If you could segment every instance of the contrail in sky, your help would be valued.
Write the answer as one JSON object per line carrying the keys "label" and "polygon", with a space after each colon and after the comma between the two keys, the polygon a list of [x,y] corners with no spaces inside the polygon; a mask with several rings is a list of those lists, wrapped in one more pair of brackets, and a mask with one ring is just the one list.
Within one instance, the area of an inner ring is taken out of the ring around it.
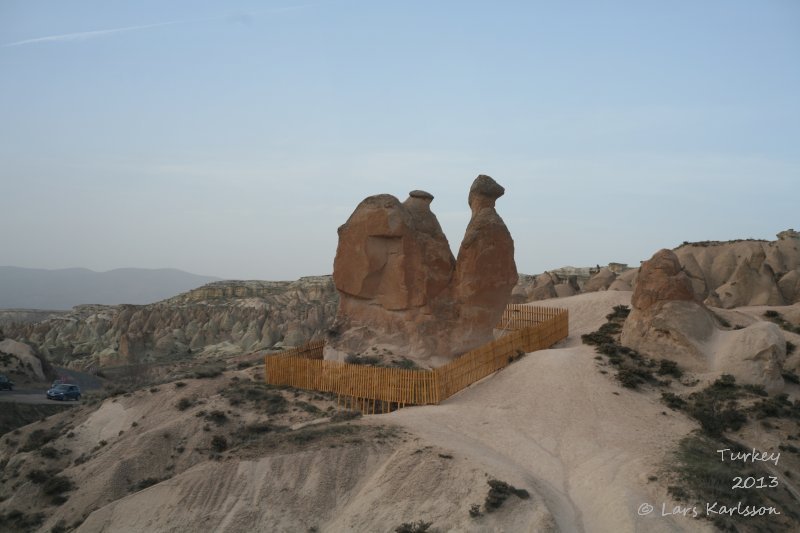
{"label": "contrail in sky", "polygon": [[187,21],[171,21],[166,22],[101,30],[70,33],[55,35],[23,40],[5,44],[1,47],[11,47],[37,43],[50,42],[78,41],[111,34],[140,30],[170,25],[180,24]]}
{"label": "contrail in sky", "polygon": [[[152,28],[200,21],[213,20],[219,20],[229,18],[229,16],[217,16],[211,17],[172,21],[149,24],[108,29],[60,34],[17,41],[0,45],[0,47],[14,47],[37,43],[52,42],[80,41],[111,34],[148,29]],[[313,6],[317,4],[304,4],[293,6],[261,10],[257,10],[253,13],[261,13],[278,14],[303,9]]]}

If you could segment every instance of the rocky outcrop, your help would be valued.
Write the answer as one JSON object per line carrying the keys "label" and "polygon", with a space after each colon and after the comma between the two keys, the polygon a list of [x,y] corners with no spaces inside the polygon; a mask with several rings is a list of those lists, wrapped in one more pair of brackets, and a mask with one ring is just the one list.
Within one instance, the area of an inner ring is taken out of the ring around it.
{"label": "rocky outcrop", "polygon": [[719,329],[711,311],[695,297],[692,281],[682,267],[675,253],[670,250],[661,250],[642,264],[631,300],[632,309],[624,324],[621,335],[622,344],[651,357],[676,361],[681,367],[697,373],[732,374],[739,382],[764,386],[769,393],[781,391],[783,385],[781,371],[785,356],[785,339],[775,324],[759,322],[740,330],[727,331]]}
{"label": "rocky outcrop", "polygon": [[712,366],[712,370],[733,375],[739,383],[761,384],[770,393],[780,392],[784,385],[782,374],[782,365],[786,358],[786,342],[780,328],[771,322],[757,322],[743,329],[726,332],[715,354]]}
{"label": "rocky outcrop", "polygon": [[377,350],[413,360],[425,366],[437,365],[491,339],[493,328],[499,320],[517,281],[513,241],[494,205],[505,190],[490,177],[481,175],[472,184],[468,199],[472,214],[456,261],[430,205],[434,197],[423,191],[412,191],[405,203],[390,195],[371,196],[360,203],[344,225],[340,227],[333,279],[340,296],[337,317],[325,350],[326,359],[341,359]]}
{"label": "rocky outcrop", "polygon": [[564,267],[548,271],[542,274],[532,276],[521,274],[519,280],[512,293],[512,303],[523,303],[541,300],[571,296],[585,292],[590,292],[602,290],[615,290],[628,291],[632,290],[631,283],[639,269],[630,269],[627,265],[619,263],[611,263],[605,267]]}
{"label": "rocky outcrop", "polygon": [[35,323],[65,315],[70,311],[47,310],[31,309],[0,309],[0,328],[5,325],[25,323]]}
{"label": "rocky outcrop", "polygon": [[640,267],[638,278],[631,300],[632,309],[623,327],[621,341],[624,345],[651,356],[676,360],[684,367],[697,371],[703,371],[707,363],[703,344],[709,340],[714,332],[714,320],[710,312],[699,302],[695,300],[691,281],[682,269],[675,253],[670,250],[662,249]]}
{"label": "rocky outcrop", "polygon": [[329,328],[335,315],[337,296],[330,276],[302,278],[293,282],[239,281],[216,282],[154,304],[109,306],[94,305],[78,306],[69,314],[34,324],[16,324],[3,327],[6,337],[30,341],[52,361],[77,368],[93,366],[111,366],[213,353],[231,353],[251,351],[282,344],[295,345],[320,336]]}
{"label": "rocky outcrop", "polygon": [[691,279],[695,293],[709,305],[726,308],[753,305],[788,305],[800,300],[800,239],[794,230],[779,232],[777,241],[740,240],[742,241],[686,243],[675,251],[687,274]]}
{"label": "rocky outcrop", "polygon": [[11,377],[19,381],[20,377],[25,380],[44,382],[50,370],[46,362],[43,362],[33,349],[29,345],[10,339],[0,340],[0,373]]}

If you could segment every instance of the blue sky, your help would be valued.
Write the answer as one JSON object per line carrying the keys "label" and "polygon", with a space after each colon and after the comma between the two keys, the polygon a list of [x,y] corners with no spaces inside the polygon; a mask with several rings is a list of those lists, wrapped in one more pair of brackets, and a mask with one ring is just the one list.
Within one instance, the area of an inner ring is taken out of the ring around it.
{"label": "blue sky", "polygon": [[284,279],[331,272],[338,228],[364,196],[389,192],[403,200],[411,189],[424,189],[436,196],[432,206],[456,252],[470,215],[465,201],[470,183],[480,172],[491,175],[508,190],[497,206],[515,238],[518,269],[530,274],[565,265],[585,266],[616,261],[637,264],[658,249],[693,240],[773,237],[780,230],[800,226],[800,3],[795,1],[451,2],[330,1],[326,2],[64,2],[0,1],[0,264],[42,268],[170,267],[229,278]]}

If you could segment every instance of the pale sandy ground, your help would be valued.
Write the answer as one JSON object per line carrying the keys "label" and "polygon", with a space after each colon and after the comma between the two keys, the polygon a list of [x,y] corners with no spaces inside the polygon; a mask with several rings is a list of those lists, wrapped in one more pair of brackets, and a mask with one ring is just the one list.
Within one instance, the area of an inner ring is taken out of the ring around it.
{"label": "pale sandy ground", "polygon": [[[188,450],[207,447],[210,435],[199,430],[200,421],[190,413],[178,416],[159,394],[140,393],[106,405],[75,429],[77,449],[90,447],[103,438],[109,442],[95,461],[64,471],[83,486],[63,509],[95,509],[77,530],[81,532],[173,532],[196,531],[235,532],[390,532],[403,522],[426,520],[438,531],[503,532],[643,532],[711,530],[707,522],[685,518],[660,517],[661,502],[671,505],[662,466],[672,447],[696,425],[682,415],[666,409],[654,395],[621,388],[610,374],[600,374],[593,349],[580,343],[580,335],[598,328],[614,305],[629,303],[630,292],[599,292],[541,303],[570,309],[570,337],[552,349],[533,353],[437,406],[404,409],[391,414],[365,417],[359,424],[396,426],[400,436],[385,442],[367,439],[335,447],[327,445],[299,451],[285,451],[246,460],[230,457],[214,461],[176,457],[176,476],[130,495],[120,479],[158,475],[168,464],[148,458],[146,450],[183,442]],[[469,516],[469,506],[484,503],[491,477],[531,491],[529,501],[511,496],[500,510],[477,519]],[[180,395],[201,394],[208,382],[192,381]],[[656,506],[656,516],[639,517],[636,510],[645,502]],[[58,512],[40,530],[47,531],[60,516]],[[210,410],[218,399],[202,407]]]}
{"label": "pale sandy ground", "polygon": [[[697,520],[656,516],[638,517],[637,510],[642,503],[651,503],[659,509],[661,502],[670,502],[662,487],[648,481],[648,475],[659,475],[661,464],[678,439],[695,427],[688,419],[665,408],[661,403],[642,394],[621,388],[610,376],[599,373],[595,366],[593,348],[581,344],[580,335],[597,329],[615,304],[629,304],[631,292],[602,292],[581,295],[537,304],[564,307],[570,310],[570,337],[556,348],[530,354],[520,361],[438,406],[400,410],[387,418],[430,441],[469,458],[510,483],[532,489],[541,494],[560,531],[626,532],[631,531],[700,531],[708,525]],[[529,527],[517,531],[537,531]]]}

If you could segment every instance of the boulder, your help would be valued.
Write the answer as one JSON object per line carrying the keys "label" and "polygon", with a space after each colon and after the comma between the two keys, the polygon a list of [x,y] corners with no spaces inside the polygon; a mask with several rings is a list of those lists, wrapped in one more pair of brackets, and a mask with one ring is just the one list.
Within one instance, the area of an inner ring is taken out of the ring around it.
{"label": "boulder", "polygon": [[691,282],[688,277],[683,271],[676,255],[671,250],[663,249],[654,254],[650,260],[642,263],[631,302],[634,309],[644,311],[662,302],[669,301],[695,301]]}

